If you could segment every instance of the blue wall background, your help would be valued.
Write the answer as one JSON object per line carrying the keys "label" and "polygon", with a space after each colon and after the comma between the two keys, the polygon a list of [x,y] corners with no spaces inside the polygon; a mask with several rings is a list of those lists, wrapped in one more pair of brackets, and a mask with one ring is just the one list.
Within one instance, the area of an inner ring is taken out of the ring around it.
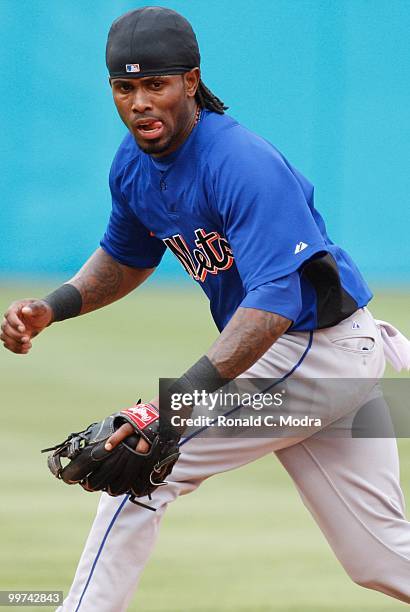
{"label": "blue wall background", "polygon": [[[179,0],[162,1],[162,5],[180,11],[191,21],[197,34],[203,58],[202,70],[205,82],[230,106],[230,113],[250,128],[272,141],[316,185],[316,204],[326,218],[330,235],[351,253],[372,283],[401,284],[410,283],[409,211],[410,177],[410,44],[410,3],[406,0]],[[0,274],[4,277],[48,274],[65,277],[77,269],[95,248],[105,226],[110,207],[107,177],[111,159],[124,131],[111,100],[104,61],[104,46],[109,25],[116,16],[139,5],[129,1],[37,0],[2,0],[0,4],[1,70],[3,89],[1,112],[1,175]],[[158,274],[161,278],[184,277],[176,262],[168,257]]]}

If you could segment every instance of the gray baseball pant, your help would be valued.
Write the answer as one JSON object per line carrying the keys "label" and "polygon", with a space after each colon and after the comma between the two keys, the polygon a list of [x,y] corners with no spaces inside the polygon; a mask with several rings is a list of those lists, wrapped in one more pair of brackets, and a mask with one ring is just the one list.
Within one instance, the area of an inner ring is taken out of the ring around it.
{"label": "gray baseball pant", "polygon": [[[155,543],[161,520],[168,504],[180,496],[194,491],[204,480],[215,474],[237,468],[270,453],[274,453],[292,478],[302,498],[345,570],[356,583],[410,603],[410,524],[404,516],[404,501],[399,481],[399,465],[396,441],[392,438],[365,438],[329,437],[319,434],[313,436],[270,438],[209,438],[193,437],[181,446],[181,456],[168,480],[170,484],[155,491],[152,504],[158,509],[155,513],[130,503],[126,497],[116,498],[103,494],[70,591],[58,612],[121,612],[127,609]],[[345,378],[355,380],[354,391],[347,397],[333,398],[328,411],[332,421],[354,413],[363,405],[374,406],[374,419],[383,418],[383,403],[374,399],[374,382],[383,375],[385,364],[380,334],[368,309],[362,309],[336,326],[310,334],[298,332],[285,334],[243,377],[280,378],[288,375],[306,385],[306,396],[310,394],[309,380]]]}

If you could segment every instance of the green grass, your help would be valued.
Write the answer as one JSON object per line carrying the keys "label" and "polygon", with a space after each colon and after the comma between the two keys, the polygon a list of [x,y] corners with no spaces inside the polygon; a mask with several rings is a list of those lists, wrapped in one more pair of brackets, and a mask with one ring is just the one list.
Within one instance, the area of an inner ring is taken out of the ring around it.
{"label": "green grass", "polygon": [[[140,398],[148,398],[156,392],[157,378],[178,375],[204,352],[217,334],[211,322],[206,301],[199,292],[157,290],[149,288],[100,312],[50,328],[36,341],[31,355],[22,357],[0,350],[1,392],[1,445],[0,449],[2,497],[1,516],[0,589],[55,589],[67,592],[98,501],[97,495],[88,495],[79,488],[64,486],[51,478],[38,450],[60,439],[66,434]],[[178,501],[169,510],[163,524],[159,543],[143,577],[138,595],[129,610],[148,612],[337,612],[348,608],[357,612],[387,612],[402,609],[402,605],[379,594],[361,589],[348,580],[298,496],[288,476],[272,456],[246,467],[209,480],[194,494]],[[409,294],[380,293],[370,308],[376,316],[393,322],[410,336]],[[0,291],[0,309],[4,310],[12,299],[29,295],[42,295],[44,288],[11,286]],[[400,440],[402,479],[407,499],[410,495],[410,440]]]}

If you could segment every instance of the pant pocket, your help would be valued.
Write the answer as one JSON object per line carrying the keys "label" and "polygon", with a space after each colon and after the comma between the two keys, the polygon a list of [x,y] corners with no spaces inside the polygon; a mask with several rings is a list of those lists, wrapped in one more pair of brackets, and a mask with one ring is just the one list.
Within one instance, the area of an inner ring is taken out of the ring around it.
{"label": "pant pocket", "polygon": [[375,346],[375,340],[373,337],[367,336],[349,335],[351,336],[347,336],[330,338],[330,341],[334,347],[343,350],[351,352],[362,353],[370,352],[374,350]]}

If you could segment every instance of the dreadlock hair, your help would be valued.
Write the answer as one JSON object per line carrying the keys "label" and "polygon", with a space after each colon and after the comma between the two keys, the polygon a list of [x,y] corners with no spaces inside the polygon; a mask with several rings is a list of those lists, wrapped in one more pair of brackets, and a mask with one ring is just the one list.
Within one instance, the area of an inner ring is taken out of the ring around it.
{"label": "dreadlock hair", "polygon": [[204,85],[204,83],[200,79],[197,91],[195,95],[196,100],[201,108],[206,108],[210,110],[219,114],[224,114],[224,111],[228,109],[228,107]]}

